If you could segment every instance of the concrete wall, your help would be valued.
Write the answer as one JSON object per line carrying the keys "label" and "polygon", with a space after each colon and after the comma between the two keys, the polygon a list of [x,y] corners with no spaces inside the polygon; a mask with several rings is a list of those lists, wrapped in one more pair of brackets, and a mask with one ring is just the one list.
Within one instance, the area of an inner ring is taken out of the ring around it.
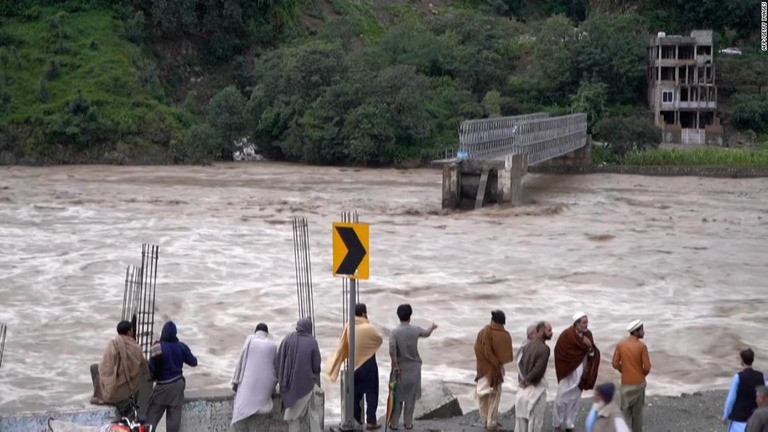
{"label": "concrete wall", "polygon": [[[552,167],[583,167],[592,165],[592,153],[591,155],[592,141],[591,136],[588,136],[587,141],[587,145],[567,154],[538,165],[539,166]],[[529,168],[529,172],[533,170]]]}
{"label": "concrete wall", "polygon": [[[234,398],[234,393],[228,390],[201,392],[187,392],[182,415],[182,431],[187,432],[222,432],[230,430]],[[103,426],[118,418],[115,410],[109,407],[101,406],[92,406],[81,410],[63,411],[55,411],[24,413],[0,418],[0,432],[46,432],[49,418],[85,426]],[[273,395],[273,412],[269,415],[260,417],[262,424],[259,429],[268,432],[284,432],[288,430],[287,425],[282,419],[282,403],[279,395]],[[303,424],[301,430],[308,431],[308,424]]]}

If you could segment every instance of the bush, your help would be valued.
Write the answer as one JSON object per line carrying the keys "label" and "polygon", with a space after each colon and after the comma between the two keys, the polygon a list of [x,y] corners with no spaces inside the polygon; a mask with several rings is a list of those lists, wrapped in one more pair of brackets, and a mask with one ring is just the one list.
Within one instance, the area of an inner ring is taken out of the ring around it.
{"label": "bush", "polygon": [[610,117],[599,121],[594,128],[594,132],[596,139],[605,143],[607,148],[619,156],[623,156],[634,151],[641,151],[650,148],[657,148],[661,141],[661,130],[648,119],[636,117]]}
{"label": "bush", "polygon": [[218,159],[232,160],[235,149],[235,141],[247,134],[246,100],[235,86],[229,86],[217,93],[210,101],[205,121],[212,131],[214,137],[210,147],[214,157]]}
{"label": "bush", "polygon": [[627,165],[662,166],[732,166],[755,167],[768,167],[768,151],[752,149],[732,149],[711,147],[688,149],[655,149],[647,151],[629,153],[620,159],[620,163]]}
{"label": "bush", "polygon": [[734,111],[732,121],[735,127],[741,130],[751,130],[757,133],[768,132],[768,94],[758,94],[738,97],[734,105]]}

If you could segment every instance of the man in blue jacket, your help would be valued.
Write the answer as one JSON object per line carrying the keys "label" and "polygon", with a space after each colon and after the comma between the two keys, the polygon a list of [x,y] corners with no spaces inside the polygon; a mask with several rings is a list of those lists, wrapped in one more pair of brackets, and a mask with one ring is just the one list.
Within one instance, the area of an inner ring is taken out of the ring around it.
{"label": "man in blue jacket", "polygon": [[182,373],[184,363],[195,368],[199,362],[185,343],[178,341],[176,324],[172,321],[167,321],[163,327],[160,340],[153,344],[149,366],[151,374],[156,383],[150,397],[147,415],[147,423],[152,425],[154,431],[165,413],[166,419],[166,432],[180,432],[181,416],[184,400],[185,380]]}

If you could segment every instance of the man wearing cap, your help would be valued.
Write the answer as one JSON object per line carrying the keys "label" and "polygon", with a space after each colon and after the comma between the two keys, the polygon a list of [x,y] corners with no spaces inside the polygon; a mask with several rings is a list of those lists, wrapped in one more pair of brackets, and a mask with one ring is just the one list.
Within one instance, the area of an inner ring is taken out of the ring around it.
{"label": "man wearing cap", "polygon": [[480,418],[485,424],[487,430],[498,430],[499,426],[496,422],[499,406],[504,374],[504,364],[514,361],[514,354],[511,336],[505,329],[505,313],[500,310],[493,310],[491,314],[491,322],[478,332],[474,349],[477,363],[477,374],[475,380],[477,384],[477,393]]}
{"label": "man wearing cap", "polygon": [[595,345],[592,333],[588,328],[588,316],[583,312],[577,312],[572,318],[574,324],[560,334],[554,348],[555,365],[558,387],[553,410],[553,425],[556,432],[560,432],[564,426],[566,432],[573,431],[578,412],[582,391],[593,389],[596,382],[600,360],[600,352]]}
{"label": "man wearing cap", "polygon": [[615,386],[612,382],[607,382],[596,386],[594,393],[594,404],[587,418],[586,427],[587,432],[630,432],[622,415],[620,408],[614,402]]}
{"label": "man wearing cap", "polygon": [[646,385],[646,378],[652,367],[647,347],[641,340],[644,336],[644,326],[642,321],[634,320],[628,325],[627,330],[631,334],[624,340],[619,342],[616,347],[612,363],[613,368],[621,373],[621,386],[620,390],[622,410],[626,419],[630,424],[633,432],[642,432],[643,418],[643,413]]}

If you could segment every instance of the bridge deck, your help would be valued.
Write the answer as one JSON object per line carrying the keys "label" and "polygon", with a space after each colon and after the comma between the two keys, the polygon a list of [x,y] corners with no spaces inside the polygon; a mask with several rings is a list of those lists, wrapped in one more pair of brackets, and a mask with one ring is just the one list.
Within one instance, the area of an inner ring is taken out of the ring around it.
{"label": "bridge deck", "polygon": [[526,154],[528,158],[528,165],[535,165],[569,153],[582,147],[587,144],[587,123],[586,114],[580,113],[556,117],[550,117],[548,113],[535,113],[523,115],[499,118],[472,120],[461,123],[459,135],[460,143],[456,158],[442,158],[432,163],[448,163],[460,159],[489,160],[503,160],[514,154]]}

